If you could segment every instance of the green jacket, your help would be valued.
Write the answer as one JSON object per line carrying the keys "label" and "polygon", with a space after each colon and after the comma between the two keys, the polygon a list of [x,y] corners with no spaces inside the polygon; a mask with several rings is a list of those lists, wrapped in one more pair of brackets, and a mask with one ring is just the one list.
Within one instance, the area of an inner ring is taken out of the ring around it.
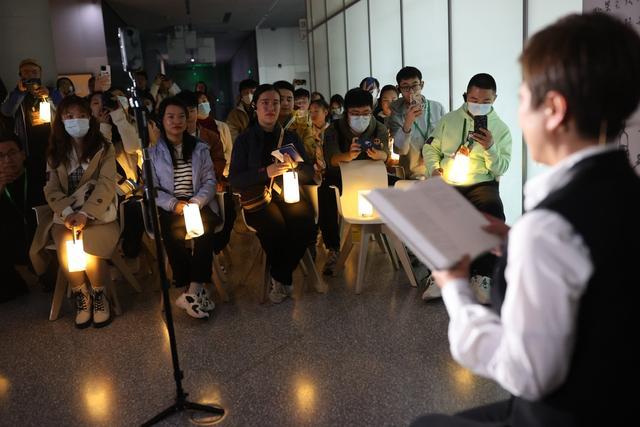
{"label": "green jacket", "polygon": [[[455,183],[459,185],[470,185],[493,180],[502,175],[507,171],[510,162],[512,138],[509,129],[492,108],[488,116],[488,129],[492,134],[494,143],[487,151],[477,142],[472,140],[470,156],[469,173],[466,181]],[[467,139],[468,132],[474,130],[474,124],[473,117],[469,114],[465,103],[460,108],[445,115],[438,124],[432,135],[433,139],[431,145],[425,144],[422,151],[428,176],[432,174],[434,170],[441,167],[444,171],[443,179],[447,180],[447,174],[453,163],[453,156],[463,141]]]}

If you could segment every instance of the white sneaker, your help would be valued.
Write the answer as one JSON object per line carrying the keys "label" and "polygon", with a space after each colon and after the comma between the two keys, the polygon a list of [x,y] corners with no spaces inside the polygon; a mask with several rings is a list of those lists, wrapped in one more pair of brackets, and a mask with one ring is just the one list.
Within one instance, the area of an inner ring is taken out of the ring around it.
{"label": "white sneaker", "polygon": [[190,294],[185,292],[178,297],[175,302],[178,307],[182,308],[186,311],[189,316],[196,318],[208,318],[210,314],[202,309],[201,305],[198,301],[198,296],[195,294]]}
{"label": "white sneaker", "polygon": [[110,304],[106,296],[103,288],[94,288],[93,293],[93,326],[96,328],[100,328],[106,326],[111,322],[110,309]]}
{"label": "white sneaker", "polygon": [[286,297],[286,292],[283,285],[279,282],[272,278],[271,281],[271,289],[269,294],[269,298],[273,303],[278,304],[282,302]]}
{"label": "white sneaker", "polygon": [[426,278],[426,289],[422,295],[422,300],[427,301],[431,301],[442,298],[441,290],[440,289],[435,282],[435,279],[431,275]]}
{"label": "white sneaker", "polygon": [[486,305],[490,304],[490,300],[491,278],[485,276],[479,275],[475,275],[470,278],[470,285],[473,292],[477,301],[481,304]]}
{"label": "white sneaker", "polygon": [[209,293],[207,289],[203,286],[200,291],[195,294],[199,297],[197,301],[200,303],[202,310],[209,312],[213,311],[215,309],[215,305],[213,301],[209,299]]}

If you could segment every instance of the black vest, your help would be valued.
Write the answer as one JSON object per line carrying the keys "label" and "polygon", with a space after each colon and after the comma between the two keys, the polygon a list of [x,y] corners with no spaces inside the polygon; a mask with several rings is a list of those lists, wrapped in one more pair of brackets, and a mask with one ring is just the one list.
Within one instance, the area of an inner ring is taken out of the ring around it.
{"label": "black vest", "polygon": [[[580,300],[576,324],[576,337],[568,374],[564,383],[536,402],[514,397],[510,426],[535,426],[636,425],[632,417],[637,412],[633,406],[637,399],[632,399],[638,392],[623,392],[624,387],[634,389],[639,375],[638,356],[631,351],[639,336],[640,322],[633,312],[639,302],[640,272],[640,180],[631,168],[625,155],[618,150],[589,157],[579,162],[571,169],[572,177],[568,184],[550,194],[535,208],[553,211],[567,220],[589,248],[594,271]],[[507,262],[506,251],[497,266],[492,295],[493,306],[499,313],[507,286],[504,279],[504,268]]]}

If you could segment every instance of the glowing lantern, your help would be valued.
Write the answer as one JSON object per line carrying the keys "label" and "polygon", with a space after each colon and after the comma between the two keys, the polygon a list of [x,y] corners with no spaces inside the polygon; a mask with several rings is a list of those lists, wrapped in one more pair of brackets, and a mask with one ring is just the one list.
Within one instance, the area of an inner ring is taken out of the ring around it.
{"label": "glowing lantern", "polygon": [[369,217],[373,216],[373,207],[369,201],[365,197],[365,195],[369,194],[371,190],[358,190],[358,214],[363,217]]}
{"label": "glowing lantern", "polygon": [[298,182],[298,176],[297,172],[293,171],[289,171],[284,173],[283,177],[284,191],[284,199],[286,203],[295,203],[299,202],[300,198],[300,194]]}
{"label": "glowing lantern", "polygon": [[470,162],[469,156],[459,152],[457,152],[453,160],[453,163],[448,171],[447,178],[450,182],[455,183],[463,183],[467,180],[469,172]]}
{"label": "glowing lantern", "polygon": [[66,242],[66,248],[68,264],[68,270],[70,273],[84,271],[86,270],[86,254],[83,248],[83,240],[80,238],[76,238],[76,230],[74,227],[72,230],[73,239]]}
{"label": "glowing lantern", "polygon": [[186,233],[185,240],[189,240],[196,237],[200,236],[204,234],[204,229],[200,213],[200,209],[198,204],[192,203],[186,205],[183,210],[183,213],[185,220]]}
{"label": "glowing lantern", "polygon": [[41,121],[46,123],[50,123],[51,121],[51,107],[49,101],[45,98],[40,101],[39,108],[39,116]]}

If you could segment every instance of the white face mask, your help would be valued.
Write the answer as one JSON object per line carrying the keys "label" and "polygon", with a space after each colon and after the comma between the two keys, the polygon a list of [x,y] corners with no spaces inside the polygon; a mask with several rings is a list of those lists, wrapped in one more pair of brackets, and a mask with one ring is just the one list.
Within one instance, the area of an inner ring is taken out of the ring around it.
{"label": "white face mask", "polygon": [[341,108],[334,108],[331,110],[332,116],[337,117],[339,118],[343,113],[343,109]]}
{"label": "white face mask", "polygon": [[202,120],[207,118],[208,117],[211,110],[210,103],[208,102],[198,103],[198,119]]}
{"label": "white face mask", "polygon": [[246,105],[252,104],[251,103],[253,99],[253,94],[251,93],[249,93],[241,97],[243,103]]}
{"label": "white face mask", "polygon": [[127,98],[123,96],[117,96],[117,98],[119,102],[122,106],[125,111],[128,110],[129,106],[129,103]]}
{"label": "white face mask", "polygon": [[370,115],[365,116],[349,116],[349,124],[352,130],[359,134],[363,133],[368,127],[370,123]]}
{"label": "white face mask", "polygon": [[90,122],[88,118],[80,118],[78,119],[67,119],[63,121],[65,129],[69,135],[75,138],[83,138],[88,132],[90,126]]}
{"label": "white face mask", "polygon": [[487,114],[491,111],[492,105],[493,104],[482,104],[467,102],[468,112],[474,116],[488,115]]}

